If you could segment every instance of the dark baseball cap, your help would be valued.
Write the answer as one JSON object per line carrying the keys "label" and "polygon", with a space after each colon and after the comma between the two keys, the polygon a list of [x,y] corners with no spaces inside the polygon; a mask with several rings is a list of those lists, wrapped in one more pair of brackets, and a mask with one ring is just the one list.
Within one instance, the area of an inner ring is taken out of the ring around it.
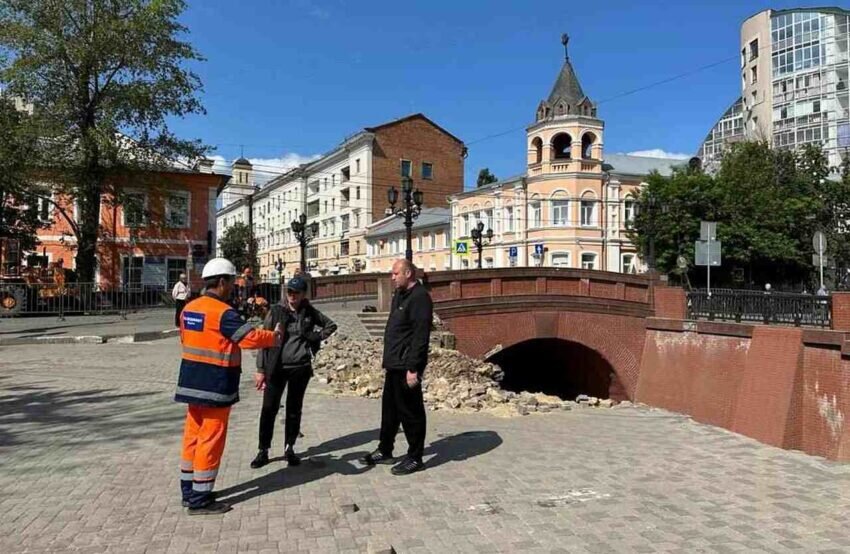
{"label": "dark baseball cap", "polygon": [[295,276],[288,281],[286,287],[287,290],[292,290],[298,292],[306,292],[308,287],[306,282],[303,278],[299,276]]}

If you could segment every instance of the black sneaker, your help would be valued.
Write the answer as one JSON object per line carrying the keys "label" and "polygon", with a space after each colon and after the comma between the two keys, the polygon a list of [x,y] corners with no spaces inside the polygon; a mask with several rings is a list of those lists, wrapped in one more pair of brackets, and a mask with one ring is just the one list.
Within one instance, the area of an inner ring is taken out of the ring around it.
{"label": "black sneaker", "polygon": [[391,463],[395,460],[391,454],[385,454],[378,449],[369,454],[368,454],[361,458],[361,462],[365,464],[370,466],[378,464],[384,464]]}
{"label": "black sneaker", "polygon": [[214,515],[227,513],[232,510],[232,507],[221,502],[215,501],[201,507],[196,508],[188,507],[188,515]]}
{"label": "black sneaker", "polygon": [[284,456],[287,462],[288,466],[297,466],[301,464],[301,460],[299,456],[295,453],[293,448],[294,447],[290,446],[285,449]]}
{"label": "black sneaker", "polygon": [[256,469],[260,468],[268,464],[269,462],[268,450],[262,449],[258,451],[258,453],[254,459],[250,464],[251,468]]}
{"label": "black sneaker", "polygon": [[390,470],[393,475],[407,475],[424,469],[424,463],[420,460],[410,458],[406,458]]}

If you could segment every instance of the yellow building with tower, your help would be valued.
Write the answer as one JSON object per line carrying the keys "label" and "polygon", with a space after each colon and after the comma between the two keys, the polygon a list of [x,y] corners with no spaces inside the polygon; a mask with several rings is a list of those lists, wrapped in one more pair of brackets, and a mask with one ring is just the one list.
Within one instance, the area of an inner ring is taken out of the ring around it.
{"label": "yellow building with tower", "polygon": [[[492,229],[492,237],[482,249],[482,267],[539,266],[570,267],[630,273],[641,271],[644,267],[626,234],[628,222],[635,216],[635,198],[647,175],[654,171],[664,175],[671,174],[674,166],[685,163],[678,159],[641,157],[618,154],[604,154],[605,123],[598,117],[596,104],[583,91],[569,58],[568,37],[564,35],[565,60],[548,97],[537,105],[534,122],[527,129],[527,167],[525,173],[451,197],[453,244],[470,239],[475,228],[482,222],[485,235]],[[460,254],[453,248],[451,265],[453,269],[475,268],[478,261],[477,249],[472,244],[468,255]]]}

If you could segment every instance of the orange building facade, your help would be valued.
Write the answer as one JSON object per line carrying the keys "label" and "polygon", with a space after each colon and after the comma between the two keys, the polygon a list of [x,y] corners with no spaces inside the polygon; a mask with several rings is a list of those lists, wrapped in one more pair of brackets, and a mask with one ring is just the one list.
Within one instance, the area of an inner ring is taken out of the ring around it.
{"label": "orange building facade", "polygon": [[[150,172],[138,180],[122,186],[124,193],[133,200],[125,205],[116,205],[111,195],[104,195],[101,202],[100,231],[97,249],[96,283],[106,290],[118,287],[158,289],[169,290],[183,272],[188,273],[193,289],[201,288],[200,272],[214,250],[215,224],[215,200],[218,192],[229,180],[230,176],[196,171]],[[51,222],[49,226],[38,231],[39,250],[25,257],[25,264],[55,264],[74,271],[76,267],[77,240],[73,229],[79,215],[73,198],[56,194],[50,202],[41,201],[40,214]]]}

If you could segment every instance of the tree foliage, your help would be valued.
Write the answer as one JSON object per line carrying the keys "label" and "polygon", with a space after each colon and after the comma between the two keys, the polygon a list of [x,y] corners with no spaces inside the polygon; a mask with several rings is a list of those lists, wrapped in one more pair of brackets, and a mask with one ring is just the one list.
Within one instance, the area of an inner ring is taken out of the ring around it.
{"label": "tree foliage", "polygon": [[490,172],[489,168],[484,168],[479,171],[479,174],[477,180],[477,187],[481,187],[488,184],[498,181],[498,179],[495,175]]}
{"label": "tree foliage", "polygon": [[[19,111],[9,98],[0,96],[0,171],[0,238],[15,239],[20,241],[21,250],[32,250],[39,244],[36,235],[37,230],[48,225],[50,219],[39,213],[41,201],[37,193],[38,187],[30,170],[31,165],[38,156],[37,137],[30,133],[29,116],[27,112]],[[52,212],[47,204],[48,213]]]}
{"label": "tree foliage", "polygon": [[[638,201],[638,212],[630,233],[644,259],[648,256],[650,240],[654,235],[657,267],[660,272],[676,272],[676,259],[683,255],[692,265],[694,261],[694,242],[699,239],[700,221],[717,221],[718,238],[722,243],[722,268],[712,271],[712,282],[741,286],[740,278],[751,284],[770,282],[796,285],[810,282],[814,274],[812,263],[812,234],[821,229],[827,236],[830,254],[840,265],[850,263],[850,247],[845,229],[850,216],[850,171],[839,180],[830,175],[827,159],[820,146],[808,145],[796,152],[783,149],[771,149],[765,142],[743,142],[733,145],[724,155],[717,173],[710,176],[697,167],[678,168],[671,176],[650,175]],[[691,275],[698,281],[704,280],[704,272],[691,269]]]}
{"label": "tree foliage", "polygon": [[255,237],[253,239],[253,245],[251,248],[252,235],[251,230],[247,224],[238,222],[227,228],[219,242],[219,248],[220,256],[230,260],[240,272],[244,267],[251,267],[256,274],[259,270],[259,264],[256,256],[257,250],[257,241]]}
{"label": "tree foliage", "polygon": [[181,38],[187,30],[176,20],[185,8],[184,0],[0,0],[0,81],[9,93],[35,105],[32,123],[41,138],[42,158],[55,189],[76,201],[80,218],[73,227],[77,240],[77,267],[82,281],[94,280],[101,201],[123,202],[125,183],[138,183],[145,171],[173,167],[178,160],[191,164],[206,151],[198,141],[179,140],[169,129],[169,118],[204,112],[196,96],[201,87],[199,79],[186,65],[202,59],[195,49]]}

